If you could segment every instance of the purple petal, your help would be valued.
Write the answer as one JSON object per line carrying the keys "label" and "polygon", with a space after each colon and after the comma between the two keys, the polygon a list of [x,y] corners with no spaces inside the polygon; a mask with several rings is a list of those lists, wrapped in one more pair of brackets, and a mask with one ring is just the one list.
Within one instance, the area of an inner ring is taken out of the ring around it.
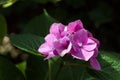
{"label": "purple petal", "polygon": [[52,46],[55,41],[57,41],[56,35],[55,37],[53,34],[49,34],[45,37],[45,41],[49,44],[47,45]]}
{"label": "purple petal", "polygon": [[97,70],[101,70],[101,67],[99,63],[96,58],[92,57],[90,60],[90,63],[93,68]]}
{"label": "purple petal", "polygon": [[64,31],[65,26],[63,24],[59,23],[56,23],[52,24],[50,29],[50,33],[56,35],[56,36],[60,35],[60,33]]}
{"label": "purple petal", "polygon": [[50,58],[56,56],[53,52],[55,50],[51,47],[46,43],[45,43],[43,44],[42,44],[38,50],[38,51],[46,56],[45,60]]}
{"label": "purple petal", "polygon": [[87,44],[85,45],[83,45],[83,49],[88,50],[86,51],[91,51],[95,49],[97,47],[97,43],[96,43],[92,40],[88,38]]}
{"label": "purple petal", "polygon": [[95,51],[89,51],[89,52],[83,49],[81,49],[82,53],[83,57],[84,55],[84,60],[87,61],[93,56],[94,52]]}
{"label": "purple petal", "polygon": [[49,54],[43,59],[45,60],[53,57],[56,56],[56,54],[55,56],[53,52],[49,52]]}
{"label": "purple petal", "polygon": [[94,53],[93,57],[95,57],[95,59],[98,55],[98,48],[96,48],[94,49]]}
{"label": "purple petal", "polygon": [[66,37],[61,38],[54,42],[54,47],[57,49],[62,49],[67,48],[69,40],[69,38],[65,36]]}
{"label": "purple petal", "polygon": [[56,41],[55,43],[54,41],[54,46],[58,55],[60,55],[61,51],[64,49],[64,45],[61,44],[60,41]]}
{"label": "purple petal", "polygon": [[47,43],[43,43],[39,48],[38,51],[43,54],[47,55],[48,53],[49,51],[50,53],[51,49],[48,45]]}
{"label": "purple petal", "polygon": [[68,32],[73,33],[83,28],[83,25],[81,21],[79,20],[77,20],[68,24]]}
{"label": "purple petal", "polygon": [[81,49],[78,53],[78,51],[76,52],[73,48],[70,53],[71,53],[71,54],[74,58],[82,60],[81,59],[83,60],[84,56],[82,54]]}
{"label": "purple petal", "polygon": [[60,54],[61,57],[62,55],[62,57],[69,52],[70,52],[71,48],[72,48],[72,44],[70,43],[68,46],[68,48],[63,50]]}
{"label": "purple petal", "polygon": [[96,39],[92,37],[88,37],[97,43],[97,47],[101,46],[100,45],[100,44],[99,40]]}
{"label": "purple petal", "polygon": [[69,42],[69,38],[65,36],[65,37],[62,38],[55,42],[54,43],[55,48],[58,53],[60,56],[64,56],[65,54],[69,52],[72,46],[73,45]]}
{"label": "purple petal", "polygon": [[89,52],[83,49],[80,50],[80,51],[76,53],[72,53],[71,55],[75,58],[80,59],[87,61],[93,56],[94,52],[95,51],[91,51]]}
{"label": "purple petal", "polygon": [[82,29],[78,31],[74,34],[72,42],[75,43],[73,42],[78,43],[86,44],[88,36],[87,35],[87,30],[83,29]]}

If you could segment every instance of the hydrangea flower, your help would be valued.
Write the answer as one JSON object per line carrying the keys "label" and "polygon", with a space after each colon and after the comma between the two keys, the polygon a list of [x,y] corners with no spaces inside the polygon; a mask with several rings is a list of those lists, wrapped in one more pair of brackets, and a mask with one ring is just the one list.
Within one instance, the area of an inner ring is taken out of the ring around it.
{"label": "hydrangea flower", "polygon": [[69,38],[67,37],[67,33],[65,29],[65,26],[63,24],[59,23],[55,23],[51,25],[50,32],[45,38],[45,43],[44,43],[39,47],[38,51],[45,55],[47,57],[44,59],[48,59],[52,57],[56,56],[60,55],[58,56],[63,56],[71,50],[72,46],[72,44],[70,42]]}
{"label": "hydrangea flower", "polygon": [[89,37],[89,32],[87,30],[83,29],[82,29],[78,31],[73,35],[73,36],[71,40],[72,44],[72,48],[73,47],[71,51],[72,52],[70,52],[73,57],[78,59],[87,61],[90,60],[90,65],[91,63],[92,67],[98,70],[100,70],[100,66],[97,60],[96,59],[96,58],[98,54],[98,49],[99,41],[90,36]]}
{"label": "hydrangea flower", "polygon": [[101,69],[99,63],[96,58],[98,56],[98,52],[99,42],[98,40],[94,38],[90,32],[84,28],[82,22],[79,20],[75,20],[77,21],[71,22],[66,26],[60,23],[53,23],[50,28],[50,29],[49,33],[50,32],[45,38],[45,43],[44,43],[39,47],[38,51],[46,56],[45,60],[46,59],[48,59],[55,56],[59,56],[63,57],[66,54],[70,54],[74,58],[86,61],[90,61],[91,66],[95,69],[98,70],[100,70]]}

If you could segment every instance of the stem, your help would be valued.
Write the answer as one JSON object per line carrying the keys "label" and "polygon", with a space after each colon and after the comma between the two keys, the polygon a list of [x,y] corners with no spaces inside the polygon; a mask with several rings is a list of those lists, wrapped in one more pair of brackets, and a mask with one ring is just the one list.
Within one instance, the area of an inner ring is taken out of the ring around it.
{"label": "stem", "polygon": [[44,80],[48,80],[48,77],[49,69],[46,74],[46,76]]}
{"label": "stem", "polygon": [[84,80],[85,72],[86,71],[83,71],[81,76],[80,80]]}
{"label": "stem", "polygon": [[51,71],[51,63],[49,59],[48,62],[48,70],[49,80],[52,80]]}
{"label": "stem", "polygon": [[63,67],[63,60],[60,64],[60,65],[56,74],[55,79],[56,80],[57,80],[58,77],[60,72]]}

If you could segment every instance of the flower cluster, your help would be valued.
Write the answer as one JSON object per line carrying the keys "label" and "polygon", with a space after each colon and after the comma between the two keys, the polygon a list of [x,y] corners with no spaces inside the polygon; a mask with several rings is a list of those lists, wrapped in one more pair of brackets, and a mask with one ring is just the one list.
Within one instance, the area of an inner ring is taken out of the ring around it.
{"label": "flower cluster", "polygon": [[74,58],[86,61],[90,61],[91,66],[95,69],[98,70],[100,70],[100,66],[99,63],[96,58],[98,55],[98,53],[99,41],[93,37],[93,36],[89,31],[84,28],[82,22],[79,20],[75,20],[77,21],[71,22],[67,25],[66,26],[60,23],[53,23],[51,26],[49,33],[45,38],[45,43],[44,43],[39,47],[38,51],[46,56],[45,60],[46,59],[48,59],[55,56],[59,56],[63,57],[65,54],[69,54],[70,55],[74,57],[72,58]]}

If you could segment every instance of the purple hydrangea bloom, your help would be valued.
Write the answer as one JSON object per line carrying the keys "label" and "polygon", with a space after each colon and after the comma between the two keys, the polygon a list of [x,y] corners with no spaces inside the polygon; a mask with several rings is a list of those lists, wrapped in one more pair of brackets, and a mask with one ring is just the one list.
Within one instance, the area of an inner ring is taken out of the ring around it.
{"label": "purple hydrangea bloom", "polygon": [[91,33],[84,28],[82,22],[79,20],[75,20],[77,21],[71,22],[66,26],[60,23],[55,23],[51,25],[50,32],[45,38],[45,43],[44,43],[39,47],[38,51],[46,56],[45,60],[46,59],[48,59],[55,56],[64,56],[66,54],[70,54],[74,58],[86,61],[90,61],[91,66],[95,69],[98,70],[100,70],[101,69],[99,63],[96,58],[98,55],[98,53],[99,41],[93,37]]}
{"label": "purple hydrangea bloom", "polygon": [[95,49],[97,45],[98,44],[94,42],[96,41],[94,41],[88,37],[88,33],[87,30],[83,29],[82,29],[78,31],[74,34],[74,35],[71,40],[73,47],[72,53],[71,54],[74,58],[81,59],[87,61],[92,57],[94,53],[94,49]]}
{"label": "purple hydrangea bloom", "polygon": [[72,52],[70,52],[73,57],[79,59],[87,61],[89,60],[91,65],[93,65],[91,66],[97,70],[100,70],[100,66],[96,58],[98,54],[98,49],[99,41],[95,39],[94,38],[89,36],[89,32],[87,30],[83,29],[82,29],[78,31],[77,31],[71,39],[73,49],[72,47],[71,51]]}
{"label": "purple hydrangea bloom", "polygon": [[72,47],[73,47],[70,52],[71,55],[75,58],[87,61],[89,60],[91,65],[94,69],[99,70],[101,69],[100,65],[96,58],[98,55],[98,53],[99,41],[93,37],[92,33],[88,32],[90,31],[85,30],[81,21],[80,20],[76,20],[76,21],[69,23],[67,27],[69,28],[67,29],[68,31],[71,35],[69,36],[71,36],[70,39],[71,41],[69,42],[72,42]]}
{"label": "purple hydrangea bloom", "polygon": [[50,30],[50,34],[48,34],[45,38],[45,43],[44,43],[39,47],[38,51],[45,55],[47,57],[44,59],[48,59],[52,57],[56,56],[60,55],[58,56],[63,56],[71,50],[72,46],[72,44],[70,42],[69,38],[67,36],[67,32],[65,30],[65,26],[63,24],[59,23],[54,23],[53,25],[52,23]]}

